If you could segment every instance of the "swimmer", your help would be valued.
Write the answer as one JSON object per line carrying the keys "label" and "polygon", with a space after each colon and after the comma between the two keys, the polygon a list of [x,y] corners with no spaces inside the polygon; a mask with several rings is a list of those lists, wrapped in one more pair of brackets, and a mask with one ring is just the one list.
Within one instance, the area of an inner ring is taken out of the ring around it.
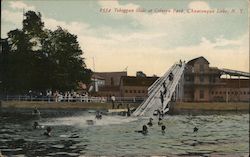
{"label": "swimmer", "polygon": [[129,106],[127,109],[127,117],[130,117],[131,116],[131,112]]}
{"label": "swimmer", "polygon": [[102,115],[100,111],[97,111],[96,117],[94,118],[98,119],[102,119]]}
{"label": "swimmer", "polygon": [[162,124],[162,120],[163,119],[159,118],[158,125],[162,125],[163,123]]}
{"label": "swimmer", "polygon": [[51,135],[51,131],[52,131],[51,127],[47,127],[46,130],[46,132],[44,132],[44,135],[50,137]]}
{"label": "swimmer", "polygon": [[38,109],[37,108],[36,106],[33,112],[35,114],[41,115],[40,114],[40,113]]}
{"label": "swimmer", "polygon": [[150,118],[148,123],[146,124],[151,127],[153,125],[152,120],[154,119]]}
{"label": "swimmer", "polygon": [[162,134],[165,134],[165,129],[166,129],[165,125],[163,125],[161,126]]}
{"label": "swimmer", "polygon": [[32,127],[34,128],[32,129],[40,129],[44,128],[44,126],[39,124],[36,120],[35,122],[34,122]]}
{"label": "swimmer", "polygon": [[136,132],[141,133],[144,135],[145,135],[149,132],[148,131],[146,124],[145,126],[144,124],[142,130],[138,131],[134,131]]}
{"label": "swimmer", "polygon": [[38,122],[35,121],[33,125],[33,128],[36,129],[40,126],[39,125]]}
{"label": "swimmer", "polygon": [[196,127],[194,127],[193,132],[198,132],[198,128]]}

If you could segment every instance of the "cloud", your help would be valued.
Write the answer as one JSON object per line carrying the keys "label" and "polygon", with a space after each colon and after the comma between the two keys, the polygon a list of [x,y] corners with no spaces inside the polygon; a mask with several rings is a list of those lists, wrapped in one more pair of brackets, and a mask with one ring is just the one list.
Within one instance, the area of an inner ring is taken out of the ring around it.
{"label": "cloud", "polygon": [[[188,61],[189,60],[199,56],[203,56],[207,58],[211,64],[211,66],[217,66],[220,68],[229,68],[238,70],[249,71],[248,67],[249,63],[247,55],[248,55],[249,49],[248,39],[249,35],[247,34],[238,38],[228,39],[221,35],[214,34],[214,40],[210,39],[205,35],[203,36],[196,33],[196,27],[190,24],[196,24],[202,18],[205,22],[208,16],[178,15],[157,13],[151,14],[127,14],[119,15],[119,18],[123,17],[130,18],[133,23],[137,23],[143,27],[139,30],[135,30],[127,29],[123,30],[106,25],[104,26],[93,27],[89,24],[81,21],[75,21],[67,22],[48,17],[42,11],[42,19],[45,23],[45,27],[54,30],[59,26],[78,36],[78,40],[83,51],[87,66],[91,69],[93,62],[92,57],[95,57],[96,71],[119,71],[128,66],[128,71],[130,75],[134,75],[136,71],[142,70],[149,75],[156,74],[160,76],[176,61],[180,59]],[[21,27],[22,15],[22,11],[15,12],[7,10],[3,10],[3,19]],[[98,1],[104,7],[112,6],[113,7],[132,8],[139,7],[139,6],[132,4],[121,5],[116,1]],[[194,38],[187,36],[192,33],[196,35],[198,42],[195,44],[183,45],[181,43]],[[190,2],[190,6],[207,8],[205,4],[198,5],[200,1]],[[114,14],[110,17],[114,17],[116,21],[124,19],[117,19]],[[190,25],[191,29],[183,29]],[[201,23],[205,25],[207,23]],[[200,28],[202,25],[198,25]]]}
{"label": "cloud", "polygon": [[189,3],[188,7],[191,9],[196,9],[209,10],[210,8],[209,4],[207,2],[201,1],[193,1]]}
{"label": "cloud", "polygon": [[35,10],[36,9],[35,6],[28,5],[25,3],[21,1],[10,1],[9,3],[10,5],[9,6],[13,9],[23,10],[21,9],[29,10]]}
{"label": "cloud", "polygon": [[23,17],[23,16],[22,12],[14,12],[7,10],[3,10],[1,11],[2,15],[2,19],[7,22],[11,22],[13,24],[17,24],[17,25],[22,23]]}

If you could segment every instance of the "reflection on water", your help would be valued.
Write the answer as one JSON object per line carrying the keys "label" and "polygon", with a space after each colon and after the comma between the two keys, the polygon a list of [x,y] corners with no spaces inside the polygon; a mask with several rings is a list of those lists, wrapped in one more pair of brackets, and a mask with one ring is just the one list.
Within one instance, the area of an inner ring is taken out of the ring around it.
{"label": "reflection on water", "polygon": [[[141,130],[143,124],[147,123],[149,119],[142,119],[128,118],[120,116],[112,116],[104,115],[102,120],[98,120],[94,125],[87,125],[86,120],[94,119],[94,113],[82,112],[75,115],[67,114],[62,117],[49,114],[42,114],[42,118],[38,121],[42,125],[52,127],[52,137],[43,136],[45,129],[33,129],[32,125],[36,120],[28,114],[21,113],[17,114],[0,112],[0,149],[2,154],[10,156],[14,155],[25,156],[68,156],[91,155],[116,155],[120,156],[125,155],[137,156],[144,155],[190,155],[229,154],[239,156],[249,154],[249,114],[203,115],[196,116],[188,115],[182,115],[168,116],[163,122],[166,127],[166,133],[162,134],[161,129],[156,120],[153,121],[153,126],[149,127],[149,131],[148,135],[143,135],[134,131]],[[198,133],[193,133],[193,129],[196,125],[199,129]]]}

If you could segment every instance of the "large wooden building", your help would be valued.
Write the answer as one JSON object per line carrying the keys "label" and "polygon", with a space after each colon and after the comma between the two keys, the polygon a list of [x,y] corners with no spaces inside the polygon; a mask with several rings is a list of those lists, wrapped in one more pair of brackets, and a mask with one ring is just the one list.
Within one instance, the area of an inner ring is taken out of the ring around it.
{"label": "large wooden building", "polygon": [[210,67],[208,61],[203,57],[199,57],[194,59],[193,59],[188,62],[184,73],[184,101],[197,102],[201,102],[224,101],[249,101],[249,79],[240,79],[240,77],[237,79],[229,79],[221,78],[222,74],[221,70],[215,67]]}
{"label": "large wooden building", "polygon": [[[210,67],[208,60],[203,57],[198,57],[187,62],[186,67],[184,73],[184,95],[181,100],[188,102],[201,102],[236,101],[249,101],[249,79],[237,77],[238,78],[230,79],[222,78],[223,74],[224,75],[222,71],[216,67]],[[103,72],[101,73],[95,73],[95,78],[100,80],[97,80],[99,86],[99,90],[96,95],[100,96],[109,97],[113,95],[117,97],[127,97],[144,98],[148,96],[148,88],[159,78],[157,77],[129,76],[128,77],[126,72]]]}

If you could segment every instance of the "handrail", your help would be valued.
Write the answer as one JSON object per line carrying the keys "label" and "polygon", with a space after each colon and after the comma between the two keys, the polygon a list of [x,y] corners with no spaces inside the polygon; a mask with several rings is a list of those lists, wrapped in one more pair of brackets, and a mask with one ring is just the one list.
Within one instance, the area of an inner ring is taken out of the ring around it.
{"label": "handrail", "polygon": [[[165,80],[166,86],[168,88],[169,96],[169,98],[167,93],[164,99],[163,109],[164,109],[171,99],[172,96],[175,91],[178,84],[184,72],[185,67],[185,63],[181,64],[183,65],[175,64],[160,78],[149,88],[149,95],[147,99],[139,106],[133,114],[135,116],[145,116],[147,115],[151,116],[152,112],[154,112],[155,109],[159,109],[161,107],[160,96],[160,91],[164,90],[163,89],[162,84]],[[174,79],[171,81],[169,81],[168,77],[170,73],[171,71],[174,75]]]}

